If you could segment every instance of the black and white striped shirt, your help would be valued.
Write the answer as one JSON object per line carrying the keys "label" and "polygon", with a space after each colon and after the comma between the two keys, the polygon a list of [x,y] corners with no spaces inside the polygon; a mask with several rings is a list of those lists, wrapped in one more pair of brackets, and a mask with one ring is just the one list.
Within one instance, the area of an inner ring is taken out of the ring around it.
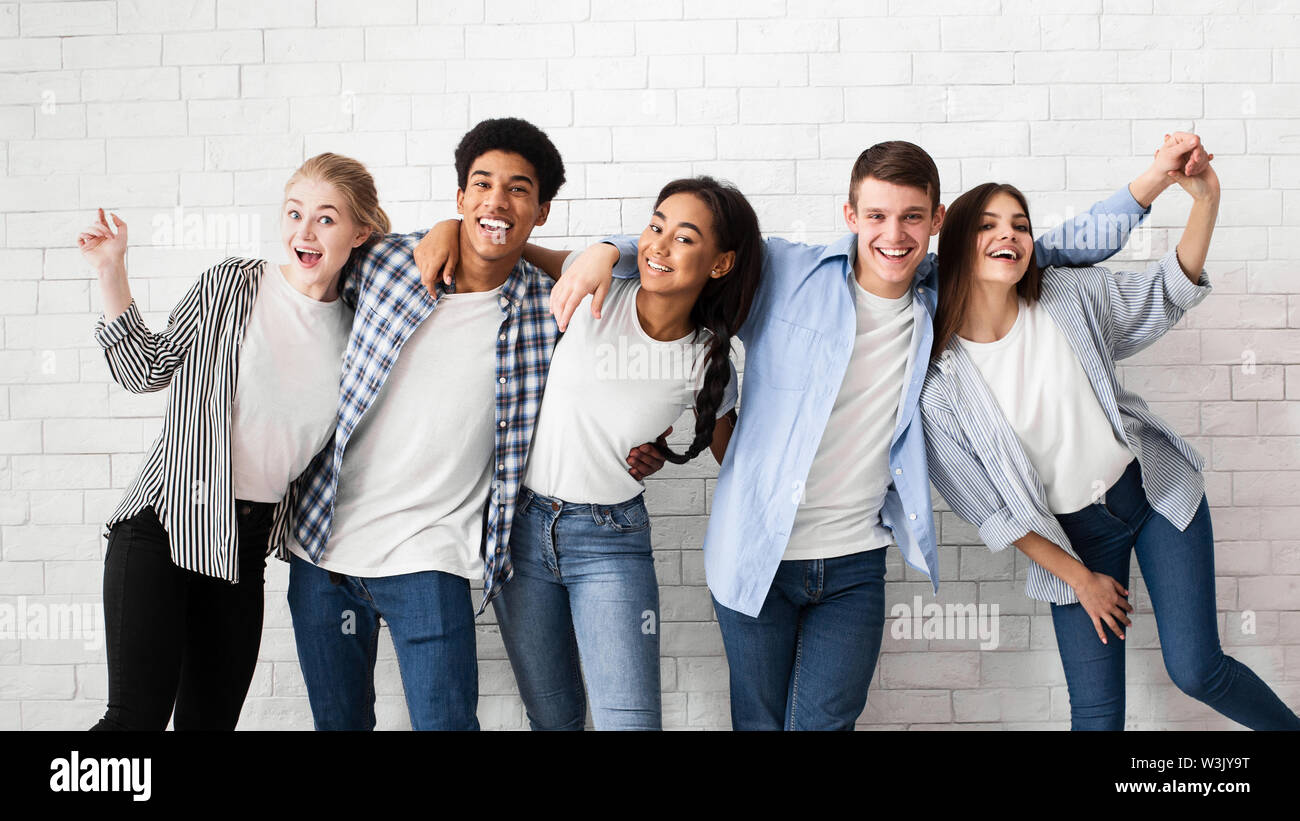
{"label": "black and white striped shirt", "polygon": [[[1191,522],[1204,495],[1203,458],[1134,393],[1122,387],[1114,363],[1148,347],[1179,321],[1186,311],[1204,299],[1211,290],[1204,272],[1195,286],[1184,274],[1173,250],[1143,273],[1110,271],[1103,268],[1048,268],[1043,271],[1041,303],[1070,343],[1118,440],[1126,444],[1139,461],[1145,494],[1151,507],[1181,530]],[[1033,530],[1077,558],[1063,529],[1051,511],[1042,482],[974,362],[955,337],[929,367],[920,398],[930,479],[958,516],[978,527],[981,540],[994,551],[1004,549]],[[1031,563],[1025,590],[1030,597],[1061,605],[1078,601],[1071,587],[1036,563]]]}
{"label": "black and white striped shirt", "polygon": [[[230,258],[204,272],[171,312],[166,330],[155,334],[146,327],[134,302],[110,323],[101,314],[93,335],[104,351],[112,378],[131,393],[146,393],[170,387],[162,429],[127,494],[107,522],[108,528],[153,506],[169,537],[172,561],[179,567],[234,583],[239,580],[238,535],[231,466],[231,425],[240,345],[267,263],[262,260]],[[288,517],[300,482],[294,481],[274,512],[272,534],[287,533]]]}

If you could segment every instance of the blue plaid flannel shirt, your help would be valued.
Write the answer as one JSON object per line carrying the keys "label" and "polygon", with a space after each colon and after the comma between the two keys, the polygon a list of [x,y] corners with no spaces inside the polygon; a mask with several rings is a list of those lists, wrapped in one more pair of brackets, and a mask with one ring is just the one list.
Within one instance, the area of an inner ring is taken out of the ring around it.
{"label": "blue plaid flannel shirt", "polygon": [[[344,272],[343,299],[357,308],[343,363],[335,435],[302,475],[292,528],[298,541],[314,561],[319,561],[329,540],[338,482],[338,473],[351,434],[378,395],[404,343],[438,304],[422,285],[412,252],[426,232],[388,234]],[[553,281],[538,269],[521,259],[507,276],[499,303],[503,318],[498,333],[495,361],[496,375],[494,473],[487,506],[482,551],[485,593],[477,613],[481,613],[514,573],[509,553],[509,540],[515,505],[558,331],[548,307]],[[455,421],[449,421],[448,436],[455,436]],[[438,282],[438,298],[450,290]],[[280,557],[289,557],[281,544]]]}

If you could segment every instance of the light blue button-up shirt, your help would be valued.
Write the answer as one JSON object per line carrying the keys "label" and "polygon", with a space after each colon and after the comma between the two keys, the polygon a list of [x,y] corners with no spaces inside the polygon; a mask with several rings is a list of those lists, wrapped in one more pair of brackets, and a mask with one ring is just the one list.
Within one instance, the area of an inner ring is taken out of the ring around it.
{"label": "light blue button-up shirt", "polygon": [[[739,420],[720,469],[704,544],[706,580],[716,600],[726,607],[754,617],[759,614],[784,553],[805,482],[851,357],[857,327],[852,282],[858,235],[850,234],[825,247],[772,238],[766,239],[762,278],[748,318],[738,334],[745,347],[746,367]],[[913,308],[912,356],[889,449],[890,486],[881,510],[881,522],[890,529],[906,563],[928,576],[938,591],[938,557],[919,397],[930,358],[937,293],[937,257],[930,253],[920,263],[912,285]],[[1126,186],[1072,221],[1043,235],[1036,243],[1038,265],[1092,265],[1113,255],[1126,241],[1129,233],[1149,211],[1136,202]],[[636,238],[624,236],[606,239],[621,250],[615,277],[637,276]]]}

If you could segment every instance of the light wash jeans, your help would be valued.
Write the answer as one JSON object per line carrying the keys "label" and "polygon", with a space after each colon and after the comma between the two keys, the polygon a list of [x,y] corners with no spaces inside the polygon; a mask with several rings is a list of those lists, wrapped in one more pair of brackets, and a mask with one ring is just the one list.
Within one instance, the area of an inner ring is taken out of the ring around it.
{"label": "light wash jeans", "polygon": [[588,697],[596,730],[660,730],[661,726],[658,590],[651,550],[649,517],[641,496],[616,505],[575,504],[543,496],[522,488],[510,537],[514,575],[493,603],[531,727],[535,730],[582,730],[585,723],[585,703]]}

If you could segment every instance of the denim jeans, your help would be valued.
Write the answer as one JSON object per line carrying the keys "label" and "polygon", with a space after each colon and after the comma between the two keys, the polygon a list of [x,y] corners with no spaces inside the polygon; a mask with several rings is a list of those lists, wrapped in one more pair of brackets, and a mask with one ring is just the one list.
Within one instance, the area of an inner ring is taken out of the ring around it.
{"label": "denim jeans", "polygon": [[[1191,524],[1182,532],[1149,506],[1144,492],[1138,462],[1134,460],[1120,479],[1106,493],[1101,501],[1076,512],[1057,516],[1078,555],[1090,570],[1110,576],[1129,588],[1130,555],[1136,553],[1154,612],[1166,670],[1181,691],[1251,729],[1300,729],[1300,720],[1255,673],[1221,651],[1217,621],[1214,564],[1214,542],[1208,505],[1204,498]],[[1105,627],[1109,643],[1102,644],[1091,620],[1081,604],[1052,605],[1052,616],[1070,698],[1072,730],[1123,730],[1125,714],[1125,644]]]}
{"label": "denim jeans", "polygon": [[170,717],[176,730],[234,730],[258,659],[263,619],[265,554],[274,505],[237,501],[240,581],[236,584],[176,567],[171,558],[168,537],[152,506],[114,526],[110,532],[104,574],[104,598],[108,675],[108,708],[94,730],[165,730]]}
{"label": "denim jeans", "polygon": [[885,548],[829,559],[782,561],[757,619],[734,611],[713,600],[730,670],[731,713],[733,730],[851,730],[863,710],[881,646],[885,621]]}
{"label": "denim jeans", "polygon": [[333,573],[293,555],[291,559],[288,596],[299,660],[317,730],[373,730],[375,726],[374,672],[381,616],[391,629],[412,730],[478,730],[477,710],[478,686],[474,615],[468,580],[445,572],[430,571],[367,579]]}
{"label": "denim jeans", "polygon": [[641,495],[617,505],[573,504],[522,489],[512,529],[511,551],[515,575],[493,602],[502,636],[533,730],[582,730],[585,722],[585,701],[589,694],[593,724],[597,730],[661,730],[658,588],[652,556],[649,518]]}

